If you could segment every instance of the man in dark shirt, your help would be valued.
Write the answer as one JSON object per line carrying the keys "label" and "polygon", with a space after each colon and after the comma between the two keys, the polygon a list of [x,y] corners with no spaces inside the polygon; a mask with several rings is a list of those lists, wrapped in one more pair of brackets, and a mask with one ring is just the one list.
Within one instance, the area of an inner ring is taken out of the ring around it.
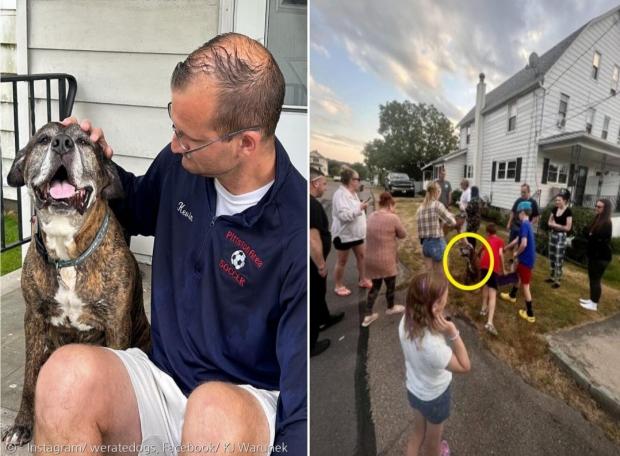
{"label": "man in dark shirt", "polygon": [[442,167],[439,171],[438,179],[436,181],[439,185],[441,189],[441,193],[439,197],[439,201],[443,203],[446,208],[448,208],[452,198],[452,190],[451,185],[449,181],[445,180],[446,174],[446,170]]}
{"label": "man in dark shirt", "polygon": [[310,174],[310,304],[310,346],[311,356],[315,356],[326,350],[330,344],[329,338],[318,341],[319,331],[341,321],[344,316],[343,312],[333,315],[329,313],[325,299],[327,270],[326,259],[329,253],[331,245],[331,236],[328,219],[323,206],[318,200],[324,193],[327,187],[327,182],[323,172],[311,167]]}
{"label": "man in dark shirt", "polygon": [[507,229],[509,232],[509,242],[511,242],[519,235],[521,223],[517,213],[517,209],[520,203],[526,201],[530,202],[531,206],[531,214],[529,214],[529,220],[533,225],[537,223],[540,216],[538,205],[535,199],[531,198],[531,191],[530,186],[525,182],[521,187],[521,197],[516,199],[512,207],[508,223],[507,224]]}

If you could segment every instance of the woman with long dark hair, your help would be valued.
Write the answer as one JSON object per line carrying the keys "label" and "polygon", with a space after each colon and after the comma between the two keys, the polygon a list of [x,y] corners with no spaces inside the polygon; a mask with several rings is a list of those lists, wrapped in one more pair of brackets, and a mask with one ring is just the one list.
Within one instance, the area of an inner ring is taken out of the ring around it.
{"label": "woman with long dark hair", "polygon": [[595,209],[596,215],[586,234],[588,242],[587,248],[588,266],[588,273],[590,284],[590,299],[580,299],[580,305],[584,308],[588,310],[596,311],[601,295],[601,280],[604,273],[612,258],[611,247],[612,228],[611,217],[611,202],[607,199],[600,199],[596,201]]}

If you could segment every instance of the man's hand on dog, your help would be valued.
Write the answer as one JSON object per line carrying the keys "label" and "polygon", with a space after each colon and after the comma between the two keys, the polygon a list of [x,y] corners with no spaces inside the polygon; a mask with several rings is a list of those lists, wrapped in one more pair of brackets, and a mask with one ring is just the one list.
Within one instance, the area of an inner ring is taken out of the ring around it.
{"label": "man's hand on dog", "polygon": [[106,140],[103,132],[101,128],[95,128],[94,129],[89,119],[85,119],[79,122],[77,118],[72,116],[62,120],[61,122],[65,127],[74,124],[79,124],[81,129],[86,132],[90,134],[90,139],[94,142],[99,143],[103,151],[106,158],[111,159],[113,155],[113,150]]}

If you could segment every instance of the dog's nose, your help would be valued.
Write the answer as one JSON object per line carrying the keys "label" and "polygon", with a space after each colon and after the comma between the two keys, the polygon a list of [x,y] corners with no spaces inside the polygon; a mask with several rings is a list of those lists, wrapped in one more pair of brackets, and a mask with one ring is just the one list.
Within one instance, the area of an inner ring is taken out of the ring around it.
{"label": "dog's nose", "polygon": [[63,134],[58,134],[60,135],[55,136],[51,144],[51,150],[60,155],[63,155],[73,150],[74,146],[74,142],[73,142],[72,138],[67,135]]}

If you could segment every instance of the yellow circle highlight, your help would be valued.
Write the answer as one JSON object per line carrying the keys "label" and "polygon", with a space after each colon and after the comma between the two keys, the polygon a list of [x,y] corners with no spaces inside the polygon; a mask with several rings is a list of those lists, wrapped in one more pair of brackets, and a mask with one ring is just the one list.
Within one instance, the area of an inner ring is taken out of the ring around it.
{"label": "yellow circle highlight", "polygon": [[[443,259],[443,267],[445,275],[452,285],[459,289],[466,291],[472,291],[480,288],[485,285],[492,275],[494,267],[494,258],[491,246],[489,244],[485,238],[479,234],[471,232],[463,232],[453,237],[449,242],[444,252]],[[450,249],[452,248],[457,241],[467,237],[473,237],[483,244],[489,255],[490,259],[490,263],[488,271],[486,275],[479,283],[471,285],[466,285],[462,284],[455,279],[453,277],[450,273],[448,266],[448,258]]]}

